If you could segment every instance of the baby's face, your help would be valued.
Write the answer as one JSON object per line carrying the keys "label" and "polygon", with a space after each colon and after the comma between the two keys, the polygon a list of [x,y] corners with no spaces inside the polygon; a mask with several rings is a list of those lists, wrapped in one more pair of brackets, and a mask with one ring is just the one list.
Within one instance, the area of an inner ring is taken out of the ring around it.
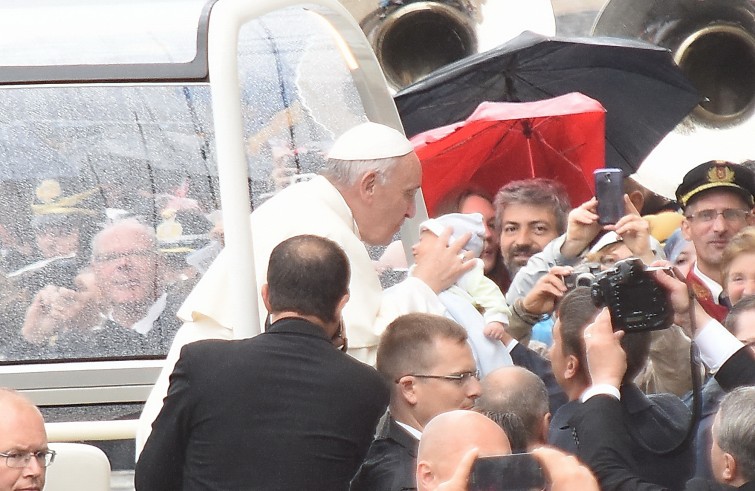
{"label": "baby's face", "polygon": [[418,242],[412,246],[412,251],[415,263],[420,263],[422,258],[426,255],[428,250],[432,247],[433,243],[440,239],[435,234],[428,230],[422,230],[420,233],[419,242]]}

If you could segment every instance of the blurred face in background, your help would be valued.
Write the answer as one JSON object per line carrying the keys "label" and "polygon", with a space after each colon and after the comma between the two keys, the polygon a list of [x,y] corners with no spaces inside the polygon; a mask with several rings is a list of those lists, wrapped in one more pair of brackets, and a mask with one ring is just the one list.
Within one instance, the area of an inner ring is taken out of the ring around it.
{"label": "blurred face in background", "polygon": [[724,289],[732,305],[736,304],[742,297],[755,294],[755,252],[748,252],[737,255],[731,262],[724,280]]}
{"label": "blurred face in background", "polygon": [[459,212],[464,214],[479,213],[483,216],[483,220],[485,227],[485,232],[483,250],[480,257],[484,264],[484,271],[488,275],[495,267],[500,258],[500,252],[499,237],[495,230],[495,209],[492,203],[485,198],[477,195],[469,195],[461,204]]}

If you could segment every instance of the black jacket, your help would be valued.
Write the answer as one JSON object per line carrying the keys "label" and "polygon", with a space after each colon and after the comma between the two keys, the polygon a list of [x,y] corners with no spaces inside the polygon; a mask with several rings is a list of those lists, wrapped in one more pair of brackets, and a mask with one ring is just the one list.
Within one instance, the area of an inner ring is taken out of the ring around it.
{"label": "black jacket", "polygon": [[[630,436],[629,443],[629,450],[633,458],[638,463],[639,476],[645,480],[662,484],[672,489],[682,489],[684,485],[694,474],[694,454],[692,446],[688,443],[679,450],[669,454],[659,455],[684,439],[691,416],[690,411],[678,397],[670,394],[655,394],[647,397],[635,384],[625,384],[621,389],[621,399],[619,406],[623,414],[615,422],[612,431],[626,433]],[[556,412],[551,423],[548,442],[578,456],[592,452],[592,443],[583,439],[581,431],[570,422],[582,405],[579,401],[571,401]]]}
{"label": "black jacket", "polygon": [[[616,431],[617,424],[624,424],[626,420],[621,403],[613,397],[603,395],[594,397],[580,405],[569,420],[569,424],[576,430],[580,440],[580,458],[591,468],[598,478],[602,489],[606,491],[658,491],[670,488],[654,482],[649,482],[641,477],[641,470],[632,451],[632,441],[628,431]],[[716,381],[726,390],[731,390],[739,386],[755,384],[755,357],[749,348],[744,347],[731,356],[716,373]],[[734,489],[755,491],[755,482],[749,482],[736,489],[705,480],[695,479],[690,481],[683,487],[672,487],[671,489],[684,489],[691,491]],[[668,468],[669,472],[673,472],[674,468]]]}
{"label": "black jacket", "polygon": [[389,399],[388,389],[376,370],[337,350],[319,327],[301,319],[284,319],[273,324],[268,331],[250,339],[229,341],[213,340],[196,342],[185,346],[170,378],[168,393],[136,466],[135,485],[139,491],[200,490],[346,490],[370,445],[378,420],[385,410]]}
{"label": "black jacket", "polygon": [[389,417],[388,422],[372,444],[363,463],[351,484],[351,491],[395,491],[416,490],[416,464],[419,441],[396,423],[393,417]]}

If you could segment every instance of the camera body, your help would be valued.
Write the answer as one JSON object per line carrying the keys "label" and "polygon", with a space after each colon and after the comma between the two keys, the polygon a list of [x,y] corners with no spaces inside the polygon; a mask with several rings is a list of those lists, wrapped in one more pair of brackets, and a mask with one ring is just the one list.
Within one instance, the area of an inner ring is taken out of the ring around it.
{"label": "camera body", "polygon": [[670,327],[673,321],[674,312],[667,298],[666,292],[656,280],[648,272],[641,260],[637,258],[629,258],[617,262],[611,269],[598,273],[591,285],[591,297],[595,305],[599,307],[605,306],[609,309],[614,330],[623,330],[628,333],[633,332],[660,330]]}

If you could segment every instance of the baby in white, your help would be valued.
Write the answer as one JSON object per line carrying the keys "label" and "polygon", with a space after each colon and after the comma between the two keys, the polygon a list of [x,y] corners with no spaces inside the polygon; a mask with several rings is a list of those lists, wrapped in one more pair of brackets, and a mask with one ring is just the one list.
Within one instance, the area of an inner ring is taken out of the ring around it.
{"label": "baby in white", "polygon": [[[510,310],[503,294],[495,283],[484,275],[484,263],[479,257],[483,249],[485,229],[482,215],[478,213],[468,214],[452,213],[422,222],[420,226],[420,240],[412,248],[415,261],[423,254],[427,246],[427,242],[423,243],[429,235],[440,236],[446,229],[451,228],[453,232],[449,241],[453,242],[465,233],[471,233],[471,237],[465,247],[464,259],[475,261],[475,267],[460,277],[455,284],[438,295],[448,311],[449,316],[466,329],[481,372],[485,374],[500,366],[512,364],[510,356],[504,345],[499,341],[509,319]],[[479,320],[480,314],[483,320],[482,326]]]}

